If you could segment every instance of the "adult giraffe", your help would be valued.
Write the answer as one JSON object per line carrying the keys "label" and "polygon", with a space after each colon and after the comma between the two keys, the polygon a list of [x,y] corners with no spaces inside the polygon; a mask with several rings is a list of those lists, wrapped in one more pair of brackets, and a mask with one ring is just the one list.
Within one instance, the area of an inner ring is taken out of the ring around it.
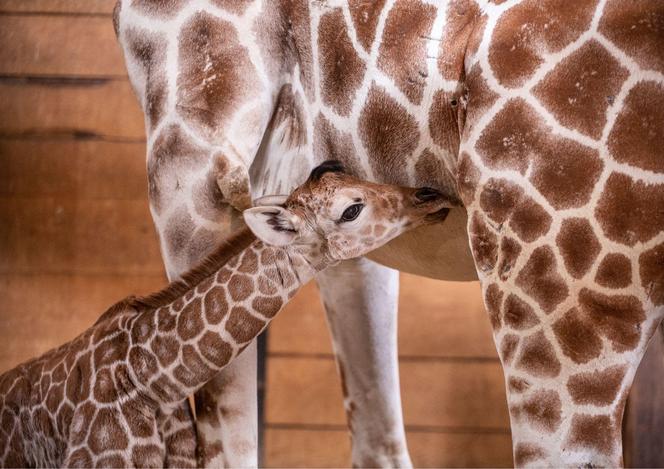
{"label": "adult giraffe", "polygon": [[[479,277],[505,372],[516,465],[620,465],[621,459],[620,425],[626,396],[642,354],[664,311],[664,156],[659,148],[664,132],[664,3],[647,0],[432,0],[320,1],[294,0],[121,0],[116,9],[115,22],[131,79],[146,114],[150,203],[169,277],[175,278],[214,247],[215,240],[234,226],[234,208],[245,208],[253,196],[286,192],[302,181],[317,161],[340,158],[356,175],[381,182],[431,186],[460,199],[466,209],[452,210],[445,224],[413,233],[372,256],[378,263],[450,281]],[[353,464],[364,466],[409,465],[401,415],[395,337],[398,273],[367,260],[339,266],[319,277],[340,371],[344,378],[353,442]],[[255,348],[251,350],[197,396],[199,443],[206,465],[255,465]]]}

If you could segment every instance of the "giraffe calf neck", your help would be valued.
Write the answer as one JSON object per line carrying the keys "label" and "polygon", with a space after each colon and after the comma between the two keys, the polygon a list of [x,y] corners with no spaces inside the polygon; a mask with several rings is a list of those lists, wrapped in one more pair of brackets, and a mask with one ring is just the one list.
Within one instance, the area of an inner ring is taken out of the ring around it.
{"label": "giraffe calf neck", "polygon": [[[293,248],[268,246],[245,230],[180,281],[171,284],[165,290],[145,298],[129,298],[112,307],[90,328],[73,340],[0,376],[0,414],[2,421],[0,433],[0,465],[7,467],[29,466],[68,467],[117,464],[123,466],[163,466],[169,442],[162,440],[167,418],[185,398],[212,378],[253,340],[315,271]],[[170,462],[178,466],[177,451]]]}

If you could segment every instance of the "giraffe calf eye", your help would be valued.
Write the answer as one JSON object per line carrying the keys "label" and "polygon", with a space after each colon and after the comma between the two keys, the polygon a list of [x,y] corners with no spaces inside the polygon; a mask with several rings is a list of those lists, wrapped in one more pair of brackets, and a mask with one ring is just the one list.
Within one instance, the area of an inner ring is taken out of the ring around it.
{"label": "giraffe calf eye", "polygon": [[341,217],[340,222],[347,222],[355,220],[359,215],[364,207],[364,204],[358,203],[359,204],[354,204],[345,209]]}

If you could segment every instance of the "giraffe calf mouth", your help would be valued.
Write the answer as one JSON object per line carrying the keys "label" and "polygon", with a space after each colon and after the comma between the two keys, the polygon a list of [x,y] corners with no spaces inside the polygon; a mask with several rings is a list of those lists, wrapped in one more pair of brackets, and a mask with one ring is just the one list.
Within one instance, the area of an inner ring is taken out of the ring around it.
{"label": "giraffe calf mouth", "polygon": [[447,217],[449,213],[450,209],[445,207],[435,212],[429,214],[425,216],[425,221],[428,223],[438,223],[444,221]]}

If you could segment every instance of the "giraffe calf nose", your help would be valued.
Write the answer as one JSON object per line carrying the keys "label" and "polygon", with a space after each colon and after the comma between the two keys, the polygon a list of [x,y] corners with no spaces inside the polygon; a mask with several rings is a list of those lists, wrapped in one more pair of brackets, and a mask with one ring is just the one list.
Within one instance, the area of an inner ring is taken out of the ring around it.
{"label": "giraffe calf nose", "polygon": [[425,187],[417,190],[414,195],[418,202],[426,202],[441,198],[443,194],[437,190],[432,188]]}

